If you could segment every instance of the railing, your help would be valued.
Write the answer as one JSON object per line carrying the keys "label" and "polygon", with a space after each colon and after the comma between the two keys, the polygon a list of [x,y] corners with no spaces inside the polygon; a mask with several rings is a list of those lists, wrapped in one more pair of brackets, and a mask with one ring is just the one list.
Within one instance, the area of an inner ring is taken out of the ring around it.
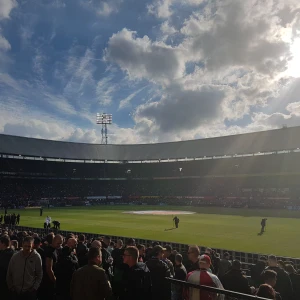
{"label": "railing", "polygon": [[254,300],[252,299],[261,300],[267,300],[266,298],[245,294],[240,293],[222,289],[201,285],[194,284],[183,281],[178,280],[171,278],[165,278],[173,284],[183,286],[183,288],[188,289],[192,288],[193,289],[202,290],[207,291],[214,295],[222,295],[226,296],[226,299],[229,299],[234,300],[234,299],[238,300],[242,299],[243,300]]}
{"label": "railing", "polygon": [[[224,252],[228,252],[233,260],[238,260],[244,264],[243,269],[250,269],[251,265],[256,263],[259,257],[267,254],[262,254],[242,252],[223,249],[219,249],[213,248],[223,257]],[[172,248],[182,254],[185,258],[188,251],[188,245],[186,244],[175,243],[163,241],[157,241],[164,245],[168,244],[172,246]],[[82,232],[72,231],[56,230],[52,229],[50,230],[61,234],[65,236],[71,232],[78,235],[83,233],[88,239],[100,237],[108,234],[104,233],[98,233],[100,234]],[[10,228],[14,228],[21,231],[32,231],[40,234],[44,234],[48,232],[45,228],[38,228],[18,226],[13,226]],[[277,256],[278,259],[285,261],[291,261],[297,269],[300,269],[300,258],[293,258]],[[135,238],[136,244],[140,244],[149,245],[153,242],[158,240],[151,240],[145,239]],[[119,239],[125,243],[127,239],[133,237],[115,236],[110,235],[111,239],[115,242]],[[203,253],[206,247],[200,247]]]}

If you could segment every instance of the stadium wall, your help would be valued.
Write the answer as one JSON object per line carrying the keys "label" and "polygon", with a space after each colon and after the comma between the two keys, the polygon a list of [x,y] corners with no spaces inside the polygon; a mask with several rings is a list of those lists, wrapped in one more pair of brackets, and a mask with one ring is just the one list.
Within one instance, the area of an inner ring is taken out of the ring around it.
{"label": "stadium wall", "polygon": [[118,145],[107,145],[87,144],[46,140],[13,136],[0,134],[0,154],[7,154],[38,157],[49,158],[88,160],[123,161],[137,161],[198,158],[209,156],[239,155],[263,152],[274,152],[286,150],[294,150],[300,148],[300,127],[292,127],[260,132],[228,136],[213,138],[176,142],[152,144]]}

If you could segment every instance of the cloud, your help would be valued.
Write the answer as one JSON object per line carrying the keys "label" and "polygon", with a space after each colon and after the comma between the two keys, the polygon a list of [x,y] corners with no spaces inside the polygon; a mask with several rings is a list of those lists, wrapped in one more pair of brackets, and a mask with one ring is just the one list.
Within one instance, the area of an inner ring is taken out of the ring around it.
{"label": "cloud", "polygon": [[[286,2],[290,10],[284,12],[284,28],[282,13],[283,6],[276,0],[263,7],[262,3],[252,0],[237,2],[233,0],[217,1],[212,2],[196,1],[186,1],[180,4],[175,1],[155,1],[148,7],[148,11],[160,18],[169,18],[160,25],[160,31],[168,35],[176,34],[176,29],[170,25],[170,16],[182,5],[202,5],[200,10],[196,9],[183,23],[180,30],[181,38],[176,46],[170,46],[165,38],[160,42],[152,40],[147,36],[139,37],[137,32],[124,29],[112,35],[105,51],[105,60],[117,64],[128,76],[130,80],[145,79],[157,85],[160,90],[161,96],[159,100],[151,101],[139,105],[136,109],[134,117],[136,131],[143,135],[155,135],[157,140],[167,140],[186,138],[188,132],[189,136],[195,137],[217,132],[217,126],[223,128],[224,121],[238,121],[251,112],[252,108],[258,109],[264,108],[277,98],[289,78],[284,74],[292,57],[290,50],[290,40],[285,40],[285,35],[290,32],[297,16],[295,10],[300,9],[300,4],[292,0]],[[256,127],[259,131],[264,127],[253,119],[253,126],[240,127],[231,125],[232,132],[246,132]]]}
{"label": "cloud", "polygon": [[164,19],[169,18],[174,14],[174,11],[181,10],[179,9],[183,6],[191,6],[193,7],[198,6],[204,2],[204,0],[154,0],[153,3],[147,5],[147,7],[148,13],[153,15],[160,19]]}
{"label": "cloud", "polygon": [[88,0],[90,1],[85,0],[81,0],[80,2],[82,6],[83,7],[91,11],[93,11],[99,16],[104,17],[108,17],[112,14],[114,14],[118,12],[123,1],[124,0],[114,0],[106,1]]}
{"label": "cloud", "polygon": [[172,4],[172,0],[155,0],[154,3],[151,4],[147,6],[148,12],[149,13],[154,15],[159,18],[167,18],[171,16],[173,12],[172,12],[171,8],[170,8]]}
{"label": "cloud", "polygon": [[4,19],[6,19],[10,17],[11,10],[18,6],[18,4],[16,0],[0,0],[0,21]]}
{"label": "cloud", "polygon": [[160,27],[160,30],[162,34],[162,40],[164,41],[168,38],[178,32],[177,31],[173,26],[171,26],[169,21],[166,21],[162,23]]}
{"label": "cloud", "polygon": [[130,104],[130,103],[137,95],[138,94],[146,88],[146,86],[132,93],[128,96],[120,101],[119,106],[119,110],[123,109],[131,105]]}
{"label": "cloud", "polygon": [[211,119],[216,119],[222,115],[222,108],[225,99],[230,90],[230,89],[224,87],[208,85],[202,85],[199,89],[193,90],[185,90],[184,87],[178,86],[172,86],[166,90],[164,96],[160,101],[143,104],[136,109],[135,120],[139,122],[144,119],[150,121],[152,125],[164,133],[169,132],[185,132],[198,127],[211,121]]}
{"label": "cloud", "polygon": [[0,50],[5,51],[7,51],[11,49],[11,45],[10,44],[4,37],[0,35]]}
{"label": "cloud", "polygon": [[278,25],[278,11],[272,6],[263,7],[259,2],[250,0],[237,2],[232,0],[227,0],[220,2],[218,0],[216,6],[212,6],[206,15],[200,13],[192,15],[180,31],[187,36],[185,43],[189,45],[194,60],[203,62],[208,70],[218,70],[229,67],[243,67],[274,76],[278,73],[285,71],[291,58],[291,54],[289,50],[289,43],[282,40],[280,37],[282,27]]}
{"label": "cloud", "polygon": [[118,84],[114,83],[113,80],[114,79],[113,75],[108,75],[104,77],[97,82],[96,91],[96,93],[99,103],[104,106],[107,106],[111,104],[113,99],[113,94],[117,91],[119,87]]}
{"label": "cloud", "polygon": [[130,78],[139,79],[144,78],[157,81],[163,81],[167,82],[183,75],[184,69],[184,61],[180,58],[181,54],[181,50],[180,49],[169,46],[162,42],[152,42],[147,35],[142,38],[137,38],[136,33],[125,28],[123,30],[113,35],[109,40],[107,49],[105,51],[105,59],[118,64],[123,70],[127,72]]}

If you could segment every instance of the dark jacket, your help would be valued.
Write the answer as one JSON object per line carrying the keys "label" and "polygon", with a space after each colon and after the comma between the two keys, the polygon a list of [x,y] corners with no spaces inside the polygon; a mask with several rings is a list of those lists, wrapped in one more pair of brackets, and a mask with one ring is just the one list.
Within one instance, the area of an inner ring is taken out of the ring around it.
{"label": "dark jacket", "polygon": [[79,266],[77,257],[73,254],[71,253],[71,249],[67,247],[64,247],[60,256],[59,256],[55,271],[56,281],[56,290],[57,294],[66,298],[69,297],[70,293],[70,284],[72,279],[73,273],[77,270]]}
{"label": "dark jacket", "polygon": [[190,263],[187,267],[187,273],[193,272],[193,271],[201,269],[200,268],[199,263],[199,259],[194,263]]}
{"label": "dark jacket", "polygon": [[122,270],[123,266],[123,259],[124,249],[115,248],[111,253],[111,255],[113,259],[113,267],[116,268],[114,267],[121,268]]}
{"label": "dark jacket", "polygon": [[6,281],[6,277],[9,263],[12,257],[15,252],[10,248],[3,250],[0,251],[0,284],[1,298],[5,299],[6,296],[8,299],[8,289]]}
{"label": "dark jacket", "polygon": [[86,245],[84,243],[80,242],[79,242],[76,249],[76,253],[78,258],[79,266],[81,267],[88,264],[88,256],[87,258],[88,249]]}
{"label": "dark jacket", "polygon": [[218,273],[218,277],[220,278],[224,276],[230,269],[232,265],[230,261],[229,260],[224,258],[225,259],[221,259],[220,261]]}
{"label": "dark jacket", "polygon": [[293,289],[291,281],[289,276],[288,273],[281,268],[279,267],[268,267],[265,269],[275,271],[277,274],[277,280],[276,284],[274,288],[276,292],[280,293],[282,300],[291,300],[293,295]]}
{"label": "dark jacket", "polygon": [[151,287],[152,285],[150,272],[146,264],[142,263],[138,263],[134,266],[129,268],[125,271],[123,275],[122,286],[122,292],[120,296],[120,300],[137,300],[141,299],[150,300],[151,298]]}
{"label": "dark jacket", "polygon": [[161,260],[158,259],[153,257],[146,262],[146,264],[150,272],[152,284],[152,299],[159,300],[167,300],[171,299],[171,287],[170,283],[164,278],[172,276],[171,275],[170,270],[166,263]]}
{"label": "dark jacket", "polygon": [[102,256],[102,268],[105,270],[107,277],[108,275],[108,279],[111,280],[113,275],[113,260],[110,253],[106,248],[102,248],[101,250]]}
{"label": "dark jacket", "polygon": [[258,287],[262,284],[264,283],[261,275],[264,270],[265,270],[266,266],[266,265],[265,261],[259,260],[253,267],[252,265],[251,272],[251,278],[254,283],[256,287]]}
{"label": "dark jacket", "polygon": [[226,290],[247,294],[251,294],[251,290],[246,277],[243,275],[241,270],[239,270],[231,269],[231,270],[227,272],[224,276],[220,278],[221,282]]}
{"label": "dark jacket", "polygon": [[[180,265],[175,265],[175,274],[174,279],[180,280],[182,281],[186,281],[187,273],[185,266],[182,264]],[[182,299],[183,297],[183,287],[184,286],[180,285],[173,284],[172,287],[173,292],[176,294],[176,299]]]}
{"label": "dark jacket", "polygon": [[175,265],[175,274],[174,279],[181,280],[181,281],[185,281],[187,276],[187,272],[185,267],[182,263],[181,265]]}
{"label": "dark jacket", "polygon": [[293,298],[292,298],[293,300],[300,299],[300,275],[298,274],[291,274],[289,275],[292,283],[293,289]]}

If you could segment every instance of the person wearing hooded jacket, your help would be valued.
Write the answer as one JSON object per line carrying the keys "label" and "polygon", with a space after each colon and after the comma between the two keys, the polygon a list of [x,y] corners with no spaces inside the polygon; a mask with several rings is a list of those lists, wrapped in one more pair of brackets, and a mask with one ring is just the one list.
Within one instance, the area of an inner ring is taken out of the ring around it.
{"label": "person wearing hooded jacket", "polygon": [[14,299],[27,300],[35,300],[37,291],[41,283],[43,275],[42,267],[42,263],[40,255],[33,248],[33,241],[34,241],[32,237],[26,237],[23,242],[23,249],[12,257],[10,261],[6,278],[8,287],[12,294]]}

